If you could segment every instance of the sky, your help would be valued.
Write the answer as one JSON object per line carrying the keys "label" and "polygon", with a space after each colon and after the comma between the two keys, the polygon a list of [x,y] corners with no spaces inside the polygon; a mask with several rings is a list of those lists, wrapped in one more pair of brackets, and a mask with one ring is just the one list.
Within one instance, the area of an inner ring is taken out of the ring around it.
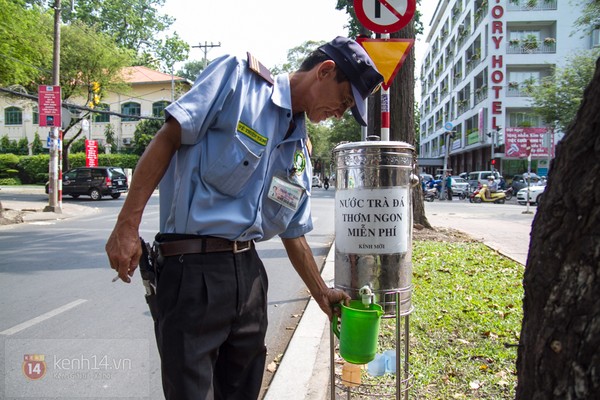
{"label": "sky", "polygon": [[[176,18],[171,28],[185,41],[192,46],[220,43],[220,47],[209,48],[206,55],[209,60],[225,54],[245,55],[247,50],[269,69],[286,61],[288,50],[302,44],[308,40],[321,41],[329,41],[339,35],[346,36],[347,15],[342,11],[335,10],[337,0],[307,0],[297,1],[275,0],[214,0],[210,1],[166,0],[162,12]],[[424,15],[425,31],[438,0],[422,0],[419,8]],[[426,47],[422,36],[415,45],[418,68]],[[189,54],[189,60],[202,60],[205,52],[200,48],[192,48]]]}

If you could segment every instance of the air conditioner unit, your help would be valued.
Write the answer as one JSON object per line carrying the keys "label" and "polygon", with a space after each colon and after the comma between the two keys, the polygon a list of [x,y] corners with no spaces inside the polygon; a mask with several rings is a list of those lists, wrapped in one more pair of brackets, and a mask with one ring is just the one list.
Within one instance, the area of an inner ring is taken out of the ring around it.
{"label": "air conditioner unit", "polygon": [[132,141],[131,138],[123,138],[122,141],[124,145],[130,145]]}

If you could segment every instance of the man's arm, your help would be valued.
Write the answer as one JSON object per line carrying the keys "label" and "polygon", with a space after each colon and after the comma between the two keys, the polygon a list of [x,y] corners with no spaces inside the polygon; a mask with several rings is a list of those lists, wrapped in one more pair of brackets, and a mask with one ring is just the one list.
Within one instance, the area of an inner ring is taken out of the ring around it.
{"label": "man's arm", "polygon": [[111,267],[117,271],[121,280],[128,283],[138,264],[141,253],[138,228],[140,224],[144,209],[150,197],[162,178],[169,165],[174,154],[181,144],[181,128],[178,122],[173,118],[169,118],[158,132],[145,151],[137,164],[129,191],[112,233],[109,238],[105,247]]}
{"label": "man's arm", "polygon": [[320,307],[328,316],[331,321],[332,318],[332,306],[346,300],[350,301],[350,296],[341,290],[327,287],[321,276],[312,252],[304,236],[292,239],[281,239],[291,262],[295,269],[306,285],[314,299],[316,300]]}

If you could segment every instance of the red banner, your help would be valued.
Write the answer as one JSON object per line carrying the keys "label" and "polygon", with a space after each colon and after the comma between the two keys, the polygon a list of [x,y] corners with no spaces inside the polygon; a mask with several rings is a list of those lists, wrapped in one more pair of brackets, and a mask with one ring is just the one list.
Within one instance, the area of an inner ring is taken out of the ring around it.
{"label": "red banner", "polygon": [[39,121],[39,127],[61,127],[61,90],[60,86],[54,86],[40,85],[38,88],[38,99]]}
{"label": "red banner", "polygon": [[[528,156],[528,150],[530,150],[532,158],[548,157],[549,147],[553,148],[553,138],[547,138],[544,141],[544,136],[549,134],[547,128],[505,128],[505,156],[508,158],[519,158]],[[545,143],[550,143],[550,146],[546,146]],[[528,144],[531,148],[528,149]]]}
{"label": "red banner", "polygon": [[94,167],[98,166],[98,148],[97,141],[93,140],[85,140],[86,158],[86,167]]}

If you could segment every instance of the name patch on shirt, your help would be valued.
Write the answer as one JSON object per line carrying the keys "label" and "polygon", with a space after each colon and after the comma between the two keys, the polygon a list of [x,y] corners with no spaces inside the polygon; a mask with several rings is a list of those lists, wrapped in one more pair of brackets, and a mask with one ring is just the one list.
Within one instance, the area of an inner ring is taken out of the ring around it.
{"label": "name patch on shirt", "polygon": [[268,141],[268,138],[260,134],[245,124],[240,121],[237,126],[237,130],[241,133],[249,138],[258,144],[265,147]]}

